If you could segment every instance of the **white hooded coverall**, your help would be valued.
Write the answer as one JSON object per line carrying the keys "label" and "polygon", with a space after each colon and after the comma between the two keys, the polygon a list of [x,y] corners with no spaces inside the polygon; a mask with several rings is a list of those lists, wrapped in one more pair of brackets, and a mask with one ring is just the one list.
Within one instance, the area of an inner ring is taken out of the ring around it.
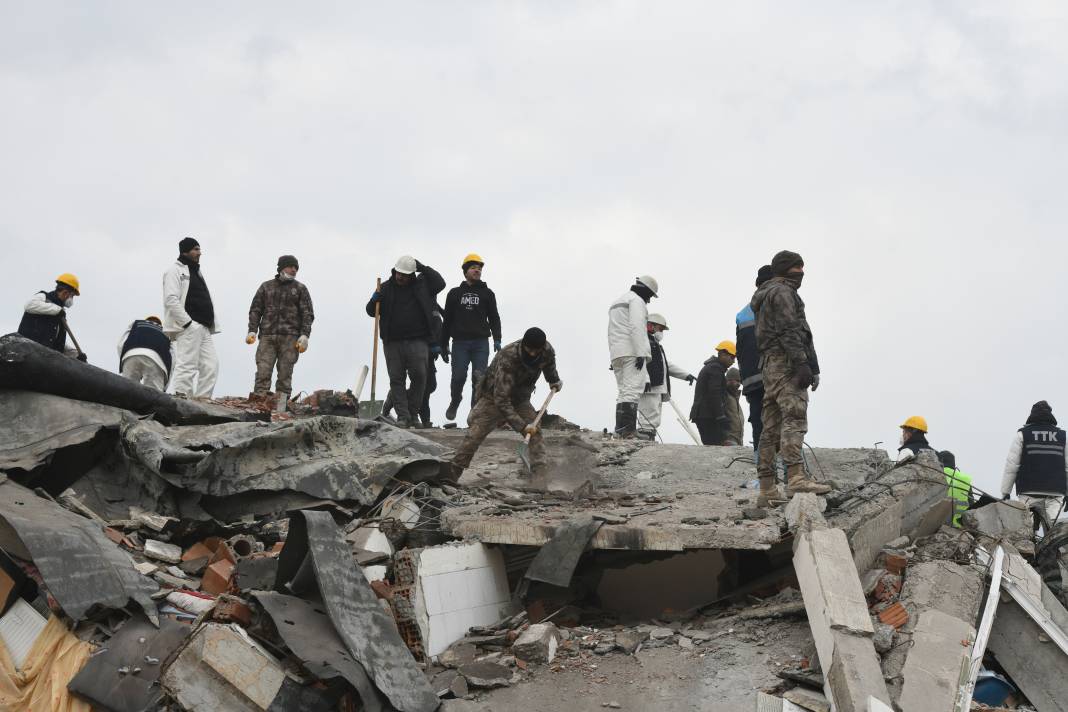
{"label": "white hooded coverall", "polygon": [[629,290],[613,302],[609,310],[608,339],[612,369],[617,381],[617,403],[638,403],[649,379],[648,372],[644,364],[640,367],[637,366],[637,358],[648,360],[651,356],[651,349],[648,341],[647,328],[648,309],[644,300],[634,292]]}

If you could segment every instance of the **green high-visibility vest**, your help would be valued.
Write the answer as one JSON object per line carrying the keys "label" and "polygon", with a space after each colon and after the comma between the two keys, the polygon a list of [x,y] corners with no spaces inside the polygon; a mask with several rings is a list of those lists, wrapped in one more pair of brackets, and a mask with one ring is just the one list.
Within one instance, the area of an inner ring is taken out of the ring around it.
{"label": "green high-visibility vest", "polygon": [[960,515],[970,506],[972,497],[971,480],[970,476],[954,468],[944,467],[948,489],[948,497],[953,500],[952,526],[960,528]]}

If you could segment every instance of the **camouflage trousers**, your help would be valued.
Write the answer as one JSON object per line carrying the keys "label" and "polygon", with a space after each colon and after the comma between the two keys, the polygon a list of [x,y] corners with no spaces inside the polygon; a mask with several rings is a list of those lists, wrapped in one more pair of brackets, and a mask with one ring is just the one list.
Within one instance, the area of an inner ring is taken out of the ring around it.
{"label": "camouflage trousers", "polygon": [[[452,461],[455,465],[467,469],[475,453],[487,436],[503,423],[504,418],[491,397],[478,398],[468,417],[468,432],[455,454]],[[532,469],[546,466],[547,459],[542,435],[539,431],[530,438],[530,457]],[[532,423],[538,413],[529,402],[513,404],[518,415],[528,423]]]}
{"label": "camouflage trousers", "polygon": [[765,391],[762,406],[763,431],[760,437],[758,475],[762,477],[774,477],[776,457],[781,452],[783,463],[787,466],[803,463],[802,445],[808,428],[807,413],[809,398],[808,389],[795,386],[791,380],[792,372],[785,354],[769,354],[763,358],[762,373]]}
{"label": "camouflage trousers", "polygon": [[297,335],[261,335],[256,354],[256,374],[254,388],[254,394],[264,395],[271,391],[271,381],[272,373],[277,366],[276,393],[292,394],[292,376],[294,367],[299,357],[296,347]]}

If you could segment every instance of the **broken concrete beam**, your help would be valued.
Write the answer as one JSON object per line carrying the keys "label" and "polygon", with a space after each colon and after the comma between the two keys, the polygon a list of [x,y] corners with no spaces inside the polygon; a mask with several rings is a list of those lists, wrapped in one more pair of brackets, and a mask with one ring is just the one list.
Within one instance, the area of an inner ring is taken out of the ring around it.
{"label": "broken concrete beam", "polygon": [[161,679],[162,685],[183,708],[192,712],[215,712],[222,710],[257,712],[268,709],[278,693],[285,679],[285,672],[276,659],[252,639],[239,626],[208,623],[194,633],[189,642],[165,671]]}
{"label": "broken concrete beam", "polygon": [[179,546],[152,539],[148,539],[145,543],[144,548],[144,555],[150,558],[172,564],[177,564],[181,562],[182,558],[182,551]]}
{"label": "broken concrete beam", "polygon": [[975,633],[974,627],[969,623],[936,610],[928,610],[921,614],[912,636],[913,645],[909,651],[903,672],[903,685],[899,703],[900,707],[907,712],[915,711],[949,712],[953,709],[959,695],[962,682],[966,675]]}
{"label": "broken concrete beam", "polygon": [[981,507],[964,512],[961,516],[961,524],[964,529],[996,539],[1004,538],[1008,535],[1024,530],[1030,533],[1031,525],[1031,513],[1020,503],[999,501]]}
{"label": "broken concrete beam", "polygon": [[826,692],[840,712],[858,712],[864,710],[869,696],[890,702],[872,640],[874,631],[860,582],[844,531],[838,529],[804,531],[800,536],[794,554],[794,565],[819,657],[827,670]]}
{"label": "broken concrete beam", "polygon": [[512,677],[512,671],[503,665],[490,662],[475,662],[458,668],[460,673],[472,687],[485,688],[503,687],[509,685]]}
{"label": "broken concrete beam", "polygon": [[827,525],[822,513],[826,509],[826,500],[812,493],[798,493],[793,496],[784,509],[784,515],[788,528],[792,530],[801,529],[817,526],[821,527]]}
{"label": "broken concrete beam", "polygon": [[356,549],[381,553],[391,557],[394,553],[394,548],[388,537],[383,533],[379,527],[367,525],[356,529],[346,535],[346,540]]}
{"label": "broken concrete beam", "polygon": [[854,553],[854,562],[858,571],[866,570],[872,567],[876,559],[887,542],[899,538],[901,534],[901,523],[903,515],[903,502],[899,500],[894,500],[880,512],[871,518],[858,525],[849,536],[849,542]]}
{"label": "broken concrete beam", "polygon": [[1068,712],[1068,676],[1064,674],[1068,667],[1068,657],[1047,638],[1037,623],[1011,598],[1004,596],[999,604],[987,648],[1032,704],[1041,712]]}
{"label": "broken concrete beam", "polygon": [[532,625],[522,633],[512,646],[512,652],[517,658],[529,663],[547,663],[554,660],[559,640],[559,631],[553,623],[538,623]]}

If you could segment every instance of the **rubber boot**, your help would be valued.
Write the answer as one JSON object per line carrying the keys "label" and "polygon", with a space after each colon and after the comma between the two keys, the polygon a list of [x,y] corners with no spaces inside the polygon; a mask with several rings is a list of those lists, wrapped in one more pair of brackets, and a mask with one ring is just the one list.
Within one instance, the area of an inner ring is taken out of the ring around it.
{"label": "rubber boot", "polygon": [[781,490],[776,483],[774,476],[762,476],[760,479],[760,492],[757,499],[757,507],[764,509],[781,506],[786,500]]}
{"label": "rubber boot", "polygon": [[455,421],[457,414],[458,408],[460,404],[460,400],[450,400],[449,406],[446,411],[446,416],[447,420],[451,421]]}
{"label": "rubber boot", "polygon": [[820,483],[807,477],[802,464],[798,463],[787,466],[787,497],[797,493],[828,494],[833,488],[828,484]]}
{"label": "rubber boot", "polygon": [[616,403],[616,420],[615,433],[618,438],[623,439],[633,439],[636,435],[637,411],[637,403]]}

